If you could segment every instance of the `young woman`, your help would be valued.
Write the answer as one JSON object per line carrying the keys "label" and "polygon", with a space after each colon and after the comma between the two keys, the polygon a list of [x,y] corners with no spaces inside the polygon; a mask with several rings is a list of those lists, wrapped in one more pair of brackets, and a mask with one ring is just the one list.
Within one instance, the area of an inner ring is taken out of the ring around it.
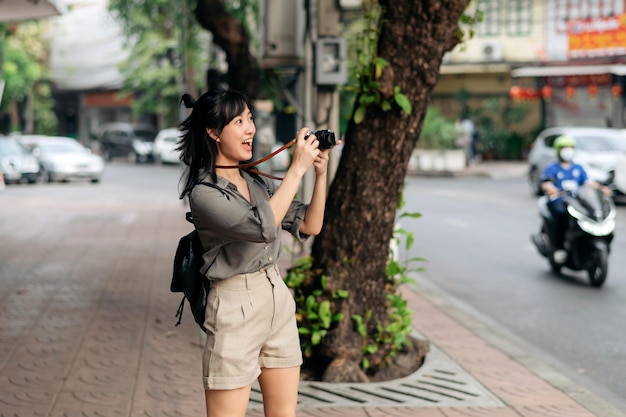
{"label": "young woman", "polygon": [[[325,206],[328,151],[319,151],[316,136],[307,136],[308,128],[301,128],[297,134],[292,162],[280,186],[237,168],[229,168],[252,158],[252,146],[256,130],[250,103],[244,95],[231,90],[210,90],[196,100],[184,94],[181,101],[193,112],[181,124],[180,158],[187,166],[181,198],[188,196],[193,220],[203,245],[204,274],[211,282],[204,325],[207,337],[203,360],[203,376],[208,417],[245,416],[252,383],[258,378],[263,397],[265,416],[295,417],[298,385],[302,360],[295,316],[295,303],[275,264],[280,248],[280,229],[286,230],[300,240],[319,233],[322,227]],[[293,200],[305,172],[313,165],[316,176],[313,194],[309,205]]]}

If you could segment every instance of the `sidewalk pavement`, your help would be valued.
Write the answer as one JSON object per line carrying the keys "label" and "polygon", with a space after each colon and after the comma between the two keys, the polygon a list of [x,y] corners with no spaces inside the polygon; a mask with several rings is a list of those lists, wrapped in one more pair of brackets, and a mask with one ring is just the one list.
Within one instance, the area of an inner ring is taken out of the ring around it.
{"label": "sidewalk pavement", "polygon": [[[146,204],[125,201],[104,203],[90,200],[70,205],[55,201],[24,197],[11,192],[3,194],[0,215],[12,221],[0,223],[2,262],[0,266],[0,417],[165,417],[204,416],[204,396],[201,380],[202,336],[186,305],[181,326],[175,327],[175,313],[181,296],[169,292],[172,257],[179,237],[190,229],[184,218],[185,208],[180,203]],[[332,405],[312,406],[303,395],[297,417],[330,416],[360,417],[407,416],[434,417],[625,417],[618,410],[549,367],[487,324],[464,312],[447,296],[420,280],[416,287],[406,287],[404,293],[414,314],[413,323],[416,330],[453,365],[475,379],[477,389],[494,400],[486,405],[458,402],[453,405],[428,404],[404,406],[379,397],[361,406]],[[251,403],[247,417],[263,416],[258,404]],[[430,352],[423,367],[433,368],[432,360]],[[281,261],[283,269],[289,256],[285,252]],[[365,383],[362,391],[373,392]]]}

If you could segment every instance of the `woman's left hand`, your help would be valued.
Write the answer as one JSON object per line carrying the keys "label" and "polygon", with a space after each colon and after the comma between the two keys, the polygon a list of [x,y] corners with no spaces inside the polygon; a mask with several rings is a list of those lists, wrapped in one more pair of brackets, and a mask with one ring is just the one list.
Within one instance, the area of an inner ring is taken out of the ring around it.
{"label": "woman's left hand", "polygon": [[314,161],[313,163],[315,171],[317,177],[327,174],[327,168],[328,166],[330,149],[326,149],[328,150],[321,151]]}

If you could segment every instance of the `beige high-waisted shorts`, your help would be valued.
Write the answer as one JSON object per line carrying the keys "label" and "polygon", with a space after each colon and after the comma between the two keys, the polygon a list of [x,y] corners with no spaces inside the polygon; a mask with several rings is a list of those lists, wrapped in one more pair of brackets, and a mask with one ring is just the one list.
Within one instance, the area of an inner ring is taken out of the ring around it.
{"label": "beige high-waisted shorts", "polygon": [[207,332],[207,338],[203,358],[203,376],[204,388],[208,390],[219,390],[240,388],[250,384],[261,374],[261,368],[287,368],[302,365],[302,358],[295,314],[295,302],[291,293],[281,277],[277,265],[270,268],[253,273],[236,275],[227,279],[212,281],[207,303],[204,326]]}

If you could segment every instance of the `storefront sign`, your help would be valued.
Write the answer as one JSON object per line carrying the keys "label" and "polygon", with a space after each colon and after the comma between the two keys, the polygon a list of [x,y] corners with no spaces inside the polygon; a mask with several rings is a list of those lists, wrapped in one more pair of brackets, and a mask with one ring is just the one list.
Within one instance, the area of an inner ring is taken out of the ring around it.
{"label": "storefront sign", "polygon": [[568,54],[570,58],[591,57],[596,57],[626,54],[626,14],[608,17],[580,20],[570,20],[568,23]]}

